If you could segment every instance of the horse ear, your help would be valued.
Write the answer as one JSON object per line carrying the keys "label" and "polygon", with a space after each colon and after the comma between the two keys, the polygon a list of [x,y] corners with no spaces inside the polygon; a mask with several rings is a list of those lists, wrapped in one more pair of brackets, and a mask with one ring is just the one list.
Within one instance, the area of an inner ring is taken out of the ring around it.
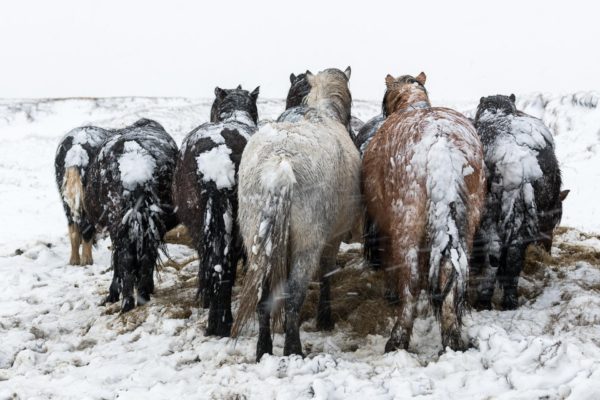
{"label": "horse ear", "polygon": [[242,88],[242,86],[240,83],[237,88],[239,90],[243,89]]}
{"label": "horse ear", "polygon": [[560,192],[559,197],[559,198],[561,202],[565,200],[567,196],[570,192],[570,190],[564,190]]}
{"label": "horse ear", "polygon": [[351,67],[349,66],[345,69],[344,73],[349,81],[350,78],[351,76]]}
{"label": "horse ear", "polygon": [[481,105],[484,101],[485,99],[486,98],[482,97],[480,99],[480,103]]}
{"label": "horse ear", "polygon": [[420,85],[424,86],[426,81],[426,74],[423,72],[421,72],[415,79]]}
{"label": "horse ear", "polygon": [[385,79],[386,87],[389,88],[395,83],[395,78],[389,74],[388,74]]}
{"label": "horse ear", "polygon": [[293,73],[291,73],[289,79],[290,79],[290,83],[294,84],[293,83],[295,82],[296,78],[295,74]]}
{"label": "horse ear", "polygon": [[257,98],[258,98],[260,86],[257,86],[251,93],[252,100],[253,99],[256,103]]}
{"label": "horse ear", "polygon": [[513,94],[512,93],[509,97],[511,101],[511,102],[515,103],[516,100],[516,96]]}
{"label": "horse ear", "polygon": [[314,86],[314,76],[308,69],[305,74],[306,78],[306,79],[311,87]]}
{"label": "horse ear", "polygon": [[217,99],[223,99],[226,95],[227,94],[225,90],[222,89],[217,86],[216,88],[215,86],[215,90],[214,92]]}

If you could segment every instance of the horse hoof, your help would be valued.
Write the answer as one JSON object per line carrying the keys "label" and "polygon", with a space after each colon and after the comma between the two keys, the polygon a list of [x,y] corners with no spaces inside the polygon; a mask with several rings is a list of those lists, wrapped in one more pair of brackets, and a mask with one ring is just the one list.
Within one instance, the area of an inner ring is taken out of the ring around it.
{"label": "horse hoof", "polygon": [[81,264],[81,265],[85,266],[89,265],[93,265],[93,260],[92,258],[88,258],[82,257]]}
{"label": "horse hoof", "polygon": [[119,299],[119,294],[117,293],[109,293],[109,294],[105,299],[103,303],[103,305],[104,305],[117,302]]}
{"label": "horse hoof", "polygon": [[135,302],[133,298],[134,297],[126,297],[128,298],[124,298],[123,301],[121,308],[121,312],[123,313],[127,312],[131,310],[135,307]]}
{"label": "horse hoof", "polygon": [[302,351],[301,344],[299,343],[297,344],[285,345],[284,348],[284,356],[297,355],[299,355],[304,358],[305,357]]}
{"label": "horse hoof", "polygon": [[503,299],[502,305],[502,309],[505,310],[514,310],[518,308],[518,297],[515,295],[505,295]]}
{"label": "horse hoof", "polygon": [[408,350],[409,342],[410,338],[405,335],[401,335],[399,339],[395,339],[391,338],[387,341],[385,346],[384,353],[395,352],[393,351],[402,350]]}
{"label": "horse hoof", "polygon": [[333,330],[335,326],[334,322],[330,319],[326,319],[328,320],[317,320],[317,322],[316,327],[318,331],[331,331]]}
{"label": "horse hoof", "polygon": [[227,325],[220,325],[214,326],[210,324],[209,324],[205,332],[205,335],[208,336],[229,337],[231,333],[231,324]]}
{"label": "horse hoof", "polygon": [[259,363],[261,359],[265,354],[272,355],[272,343],[271,345],[259,346],[257,346],[256,363]]}
{"label": "horse hoof", "polygon": [[72,257],[69,262],[69,266],[70,265],[76,266],[81,265],[81,261],[79,257]]}
{"label": "horse hoof", "polygon": [[[452,332],[442,339],[443,348],[449,347],[452,350],[456,352],[463,352],[469,349],[468,344],[463,341],[461,336],[459,332]],[[440,354],[444,352],[443,349]]]}
{"label": "horse hoof", "polygon": [[138,294],[137,299],[138,305],[142,305],[150,301],[150,294],[147,293],[143,291],[139,291]]}
{"label": "horse hoof", "polygon": [[516,301],[503,301],[502,305],[502,309],[506,311],[515,310],[518,308],[518,302]]}
{"label": "horse hoof", "polygon": [[492,310],[492,305],[491,300],[478,300],[473,306],[477,311]]}

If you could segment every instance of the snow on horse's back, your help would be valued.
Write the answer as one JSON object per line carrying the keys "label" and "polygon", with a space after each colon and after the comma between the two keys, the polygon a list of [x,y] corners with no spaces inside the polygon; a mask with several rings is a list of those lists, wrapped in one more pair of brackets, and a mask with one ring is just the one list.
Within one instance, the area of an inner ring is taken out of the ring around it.
{"label": "snow on horse's back", "polygon": [[[307,79],[311,87],[310,93],[305,97],[302,117],[291,121],[267,123],[249,140],[240,164],[238,193],[240,230],[249,257],[247,274],[242,289],[240,305],[232,333],[238,335],[243,325],[258,307],[260,329],[257,347],[257,358],[272,351],[270,328],[271,313],[279,321],[278,296],[285,295],[285,329],[286,335],[285,354],[302,354],[299,336],[299,314],[309,282],[321,266],[321,275],[334,265],[340,241],[348,235],[360,218],[359,155],[346,129],[350,120],[351,95],[348,86],[350,72],[349,67],[345,72],[330,68],[315,75],[307,73]],[[332,325],[328,300],[324,301],[318,315],[318,328],[330,329]]]}

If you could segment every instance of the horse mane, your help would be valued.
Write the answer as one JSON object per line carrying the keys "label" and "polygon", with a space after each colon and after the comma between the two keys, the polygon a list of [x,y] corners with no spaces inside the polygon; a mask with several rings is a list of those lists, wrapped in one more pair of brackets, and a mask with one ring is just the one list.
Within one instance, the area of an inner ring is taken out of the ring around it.
{"label": "horse mane", "polygon": [[415,83],[419,86],[416,87],[421,90],[428,102],[428,92],[424,85],[418,82],[416,78],[410,75],[403,75],[395,79],[395,82],[390,86],[386,84],[386,90],[383,98],[382,105],[382,114],[385,118],[389,115],[388,110],[388,105],[392,106],[396,106],[400,101],[405,94],[402,90],[399,90],[406,85],[411,85]]}
{"label": "horse mane", "polygon": [[314,108],[327,110],[333,113],[336,117],[344,126],[348,126],[351,116],[351,111],[352,97],[348,85],[348,79],[344,72],[334,68],[330,68],[320,72],[315,75],[308,75],[307,77],[311,88],[309,93],[304,100],[304,105]]}
{"label": "horse mane", "polygon": [[304,72],[296,76],[292,74],[290,78],[291,84],[286,100],[286,110],[301,105],[304,99],[310,91],[310,85]]}

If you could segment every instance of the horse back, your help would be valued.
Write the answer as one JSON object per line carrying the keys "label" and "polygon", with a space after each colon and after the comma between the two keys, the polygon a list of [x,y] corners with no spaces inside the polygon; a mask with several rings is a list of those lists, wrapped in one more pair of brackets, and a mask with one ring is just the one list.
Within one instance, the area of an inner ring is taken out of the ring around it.
{"label": "horse back", "polygon": [[[427,232],[428,212],[432,203],[443,201],[457,201],[464,197],[465,204],[474,211],[469,217],[468,230],[471,237],[479,221],[479,215],[484,195],[484,175],[482,147],[472,123],[461,114],[451,109],[436,107],[395,113],[387,118],[373,137],[363,156],[363,190],[369,213],[374,216],[384,235],[401,236],[421,236],[420,242],[423,246]],[[443,197],[452,196],[452,200]]]}
{"label": "horse back", "polygon": [[[174,141],[159,124],[134,125],[120,130],[117,135],[104,142],[90,168],[88,181],[85,187],[85,199],[84,206],[94,224],[100,227],[113,227],[136,202],[135,194],[143,192],[154,195],[158,203],[166,208],[166,215],[172,214],[171,186],[177,152],[177,147]],[[171,228],[176,222],[169,220],[166,225]],[[141,158],[130,157],[131,154],[138,154]]]}
{"label": "horse back", "polygon": [[[183,223],[192,228],[198,225],[210,196],[227,197],[233,204],[237,206],[237,199],[236,195],[239,167],[244,149],[250,136],[255,132],[255,128],[244,124],[219,122],[203,124],[187,135],[183,142],[181,150],[178,156],[173,185],[173,194],[174,202],[177,206],[177,215]],[[196,229],[190,229],[190,233],[197,244],[201,239],[201,233]],[[199,165],[201,160],[206,164],[212,164],[216,169],[204,170]]]}

